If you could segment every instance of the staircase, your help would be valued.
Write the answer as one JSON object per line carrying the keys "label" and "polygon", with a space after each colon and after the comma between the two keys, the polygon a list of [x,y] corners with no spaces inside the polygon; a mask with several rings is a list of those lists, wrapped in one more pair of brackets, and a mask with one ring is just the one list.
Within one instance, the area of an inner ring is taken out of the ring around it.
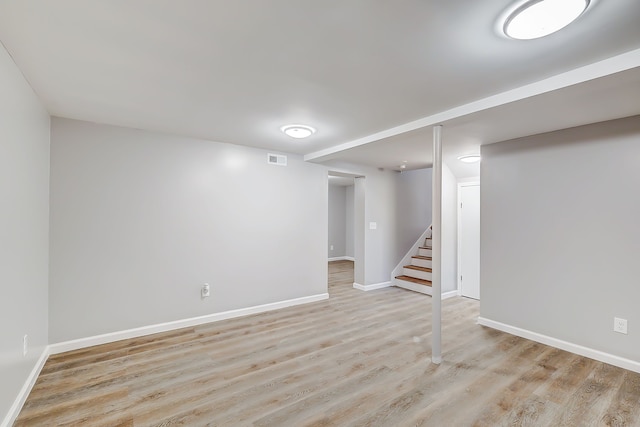
{"label": "staircase", "polygon": [[394,280],[394,285],[400,287],[429,295],[432,295],[432,243],[431,234],[429,233],[424,242],[424,246],[420,246],[416,255],[413,255],[409,265],[404,265],[402,269],[402,275],[396,276]]}

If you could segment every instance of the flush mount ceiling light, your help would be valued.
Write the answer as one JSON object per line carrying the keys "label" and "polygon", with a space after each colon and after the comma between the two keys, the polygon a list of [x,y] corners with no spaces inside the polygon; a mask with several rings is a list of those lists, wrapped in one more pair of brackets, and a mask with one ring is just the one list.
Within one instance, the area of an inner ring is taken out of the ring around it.
{"label": "flush mount ceiling light", "polygon": [[465,163],[474,163],[479,162],[481,158],[480,155],[476,154],[472,155],[466,155],[458,157],[458,160]]}
{"label": "flush mount ceiling light", "polygon": [[523,4],[508,16],[504,24],[503,30],[506,35],[514,39],[525,40],[534,39],[546,36],[555,32],[565,27],[577,19],[588,7],[590,0],[529,0]]}
{"label": "flush mount ceiling light", "polygon": [[306,138],[310,136],[317,131],[312,127],[305,125],[295,124],[291,124],[293,125],[288,125],[281,127],[281,131],[287,135],[293,138],[299,139]]}

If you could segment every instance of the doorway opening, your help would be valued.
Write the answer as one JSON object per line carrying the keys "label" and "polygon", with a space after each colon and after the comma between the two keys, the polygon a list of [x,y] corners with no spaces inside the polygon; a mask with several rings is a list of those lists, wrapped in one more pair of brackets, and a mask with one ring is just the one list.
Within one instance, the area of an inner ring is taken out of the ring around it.
{"label": "doorway opening", "polygon": [[327,251],[329,262],[344,261],[353,263],[353,282],[363,283],[364,277],[364,211],[365,189],[365,178],[355,174],[333,171],[329,171],[328,176],[328,228]]}

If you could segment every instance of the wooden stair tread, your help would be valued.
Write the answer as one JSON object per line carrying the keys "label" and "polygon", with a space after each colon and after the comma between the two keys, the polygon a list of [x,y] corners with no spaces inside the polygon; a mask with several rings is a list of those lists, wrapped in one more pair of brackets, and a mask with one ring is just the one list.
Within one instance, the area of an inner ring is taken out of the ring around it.
{"label": "wooden stair tread", "polygon": [[399,276],[394,277],[399,280],[402,280],[422,285],[431,287],[432,286],[432,282],[428,280],[425,280],[408,276],[403,275]]}
{"label": "wooden stair tread", "polygon": [[424,246],[420,246],[419,249],[423,249],[432,250],[432,247]]}
{"label": "wooden stair tread", "polygon": [[431,268],[423,267],[412,265],[405,265],[404,268],[412,269],[413,270],[417,270],[425,272],[432,272],[432,270]]}
{"label": "wooden stair tread", "polygon": [[425,260],[432,260],[432,257],[427,256],[415,255],[411,257],[413,258]]}

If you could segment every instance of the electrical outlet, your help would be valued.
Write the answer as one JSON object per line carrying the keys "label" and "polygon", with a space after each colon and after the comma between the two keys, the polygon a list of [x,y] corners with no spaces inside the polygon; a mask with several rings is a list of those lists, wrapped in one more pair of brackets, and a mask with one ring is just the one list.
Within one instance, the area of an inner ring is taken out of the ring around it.
{"label": "electrical outlet", "polygon": [[627,334],[627,320],[625,319],[618,318],[614,318],[614,332],[622,333],[623,334]]}
{"label": "electrical outlet", "polygon": [[207,283],[206,283],[202,286],[201,291],[201,297],[204,298],[209,297],[210,295],[210,285]]}
{"label": "electrical outlet", "polygon": [[332,245],[330,245],[330,250],[333,251],[334,250],[334,246]]}
{"label": "electrical outlet", "polygon": [[26,356],[28,351],[28,335],[25,334],[23,337],[23,356]]}

